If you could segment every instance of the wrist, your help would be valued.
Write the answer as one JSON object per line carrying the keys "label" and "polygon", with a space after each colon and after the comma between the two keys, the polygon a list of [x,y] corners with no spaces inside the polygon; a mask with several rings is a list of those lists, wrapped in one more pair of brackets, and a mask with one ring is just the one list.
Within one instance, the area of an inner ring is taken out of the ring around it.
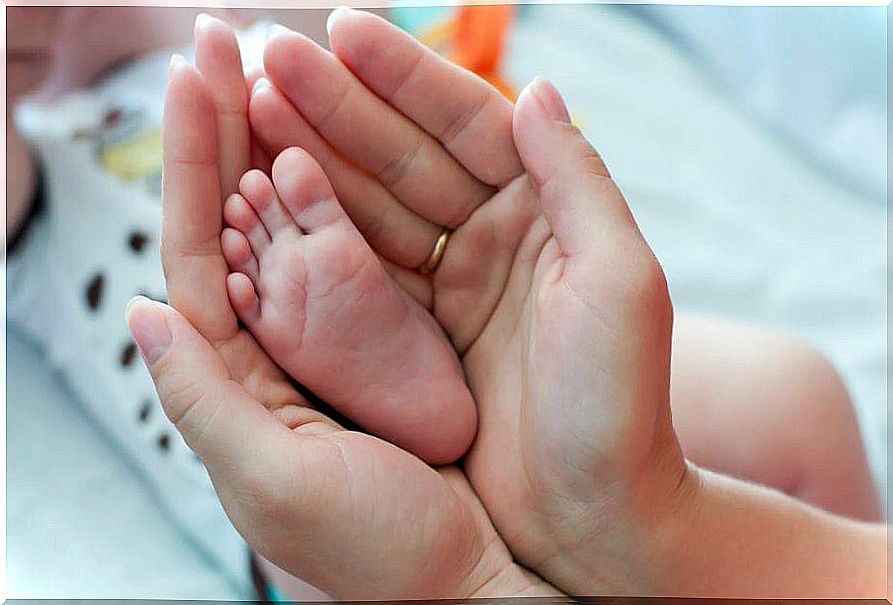
{"label": "wrist", "polygon": [[[531,567],[560,589],[574,595],[592,595],[603,594],[649,596],[661,595],[674,558],[674,549],[681,540],[682,519],[697,509],[701,470],[685,460],[675,438],[666,440],[667,447],[655,448],[648,465],[637,473],[630,473],[615,493],[589,503],[579,502],[575,514],[568,514],[561,524],[540,532],[551,539],[547,557]],[[593,491],[606,489],[593,484]]]}
{"label": "wrist", "polygon": [[679,567],[676,563],[680,558],[680,554],[691,548],[692,533],[697,531],[697,522],[698,512],[704,505],[706,476],[703,470],[687,460],[683,460],[683,470],[675,490],[659,513],[653,517],[653,521],[648,530],[648,544],[643,550],[643,557],[641,563],[648,572],[648,583],[652,595],[676,596],[676,581],[680,572]]}

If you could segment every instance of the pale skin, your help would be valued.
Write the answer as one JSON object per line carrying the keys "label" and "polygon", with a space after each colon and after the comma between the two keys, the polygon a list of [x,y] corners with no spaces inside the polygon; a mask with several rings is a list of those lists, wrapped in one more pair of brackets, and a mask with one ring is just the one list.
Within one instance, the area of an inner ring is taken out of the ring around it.
{"label": "pale skin", "polygon": [[[615,590],[672,594],[828,594],[880,594],[883,589],[883,528],[833,518],[784,496],[729,479],[718,479],[685,463],[669,419],[669,357],[672,315],[663,277],[598,156],[568,124],[555,91],[543,82],[527,89],[513,112],[513,139],[527,173],[520,175],[543,211],[539,245],[523,246],[493,318],[504,313],[508,321],[487,321],[482,336],[462,358],[481,411],[480,437],[472,448],[466,470],[479,497],[514,556],[566,591],[588,593]],[[501,413],[506,422],[492,423],[485,419],[513,394],[497,380],[501,370],[476,375],[475,350],[487,361],[486,334],[492,330],[494,343],[518,354],[503,355],[507,375],[531,377],[520,382],[516,405]],[[801,586],[791,582],[788,572],[779,578],[747,560],[750,551],[766,559],[767,538],[756,531],[779,523],[792,530],[782,544],[796,547],[772,549],[771,569],[802,569]],[[725,582],[715,587],[707,584],[696,556],[736,544],[739,561],[707,562]],[[516,451],[515,461],[526,465],[524,482],[510,466],[500,473],[486,464],[493,442]],[[140,334],[145,316],[174,313],[141,302],[130,310],[134,333],[144,352],[153,339]],[[188,395],[174,398],[191,410],[194,401],[227,406],[227,397],[201,397],[202,388],[159,388],[164,401],[168,390]],[[175,336],[148,358],[158,380],[163,383],[165,354],[177,351]],[[226,432],[207,425],[199,435],[209,443],[224,444]],[[183,164],[208,170],[211,156],[204,154],[205,161]],[[799,547],[811,544],[811,561],[803,561]],[[689,558],[689,571],[666,564]],[[603,331],[575,329],[594,320]],[[600,278],[597,293],[587,291],[594,274]],[[213,414],[225,427],[229,427],[230,414]],[[745,572],[755,568],[763,572],[758,583]],[[536,239],[537,230],[531,227],[522,239]],[[841,547],[861,556],[839,557]],[[188,425],[184,427],[187,440],[197,439]],[[555,405],[555,393],[561,393],[566,405]],[[522,409],[524,423],[510,421]],[[564,364],[550,362],[560,350]],[[206,456],[229,456],[212,448]],[[292,560],[284,568],[301,573]],[[708,531],[690,532],[695,523]],[[617,263],[627,270],[618,278]],[[243,406],[260,414],[260,406]],[[187,415],[200,420],[200,411]]]}
{"label": "pale skin", "polygon": [[[455,351],[431,315],[394,283],[338,203],[326,176],[308,153],[296,148],[281,153],[272,165],[270,178],[260,170],[249,171],[240,179],[239,190],[224,203],[224,218],[229,226],[221,235],[222,251],[232,272],[227,278],[227,289],[233,308],[272,359],[290,375],[368,431],[403,448],[431,464],[450,464],[468,450],[477,426],[476,410]],[[349,380],[342,375],[345,367],[351,368]]]}
{"label": "pale skin", "polygon": [[[273,401],[270,405],[276,409],[282,411],[277,412],[279,417],[286,417],[286,422],[288,422],[287,416],[292,412],[297,412],[299,415],[305,413],[299,411],[303,408],[294,408],[290,406],[280,404],[291,403],[299,403],[301,399],[284,386],[280,375],[270,369],[270,364],[265,361],[263,355],[259,353],[249,336],[245,335],[237,329],[227,331],[227,329],[220,330],[215,332],[213,328],[209,326],[205,329],[214,334],[213,342],[216,346],[217,350],[221,351],[221,356],[230,363],[223,363],[227,368],[226,373],[235,374],[237,381],[246,385],[248,392],[260,393],[256,398],[269,403]],[[219,252],[215,252],[214,247],[202,242],[201,238],[197,239],[189,239],[202,233],[202,221],[207,219],[206,213],[196,213],[196,210],[201,209],[201,200],[197,200],[190,204],[189,201],[181,198],[176,201],[181,202],[185,202],[186,207],[180,215],[181,220],[184,218],[199,219],[195,224],[191,225],[189,229],[185,229],[186,233],[180,235],[181,239],[177,240],[177,236],[172,236],[175,241],[179,241],[179,252],[185,256],[201,251],[205,251],[208,253],[202,255],[210,257],[208,267],[213,269],[215,265],[213,261],[214,254],[219,254]],[[198,359],[203,360],[209,363],[201,364],[202,368],[180,364],[176,367],[183,368],[183,373],[178,372],[173,374],[174,379],[179,373],[179,378],[183,380],[190,379],[196,379],[202,376],[208,380],[204,381],[197,381],[191,386],[195,387],[192,394],[200,394],[219,383],[221,379],[220,374],[211,373],[210,378],[207,374],[201,374],[209,367],[213,366],[213,359],[218,359],[211,353]],[[232,475],[236,472],[226,464],[226,460],[233,460],[229,456],[222,453],[217,453],[218,459],[223,465],[219,467],[218,478],[218,483],[222,482],[228,484],[238,485],[237,478]],[[176,337],[173,341],[183,346],[193,354],[197,353],[210,351],[205,347],[199,346],[200,340],[190,340],[188,337],[178,338],[181,333],[176,329],[171,329]],[[206,114],[210,106],[206,99],[190,105],[189,103],[179,108],[185,112],[191,110]],[[313,547],[326,548],[326,539],[332,539],[333,535],[325,536],[324,528],[321,530],[322,540],[319,535],[309,537],[309,546]],[[510,571],[496,573],[494,577],[499,579],[512,578],[516,576],[511,570],[517,569],[509,562],[506,566],[496,565],[489,571],[496,569],[500,570],[507,569]],[[219,398],[221,402],[228,402],[236,401],[235,396],[229,389],[239,390],[230,382],[226,382],[225,391],[217,391],[223,395]],[[234,445],[233,435],[243,435],[237,431],[234,433],[221,432],[219,438],[221,444],[225,444],[227,450]],[[191,306],[194,312],[195,317],[191,318],[193,323],[197,323],[196,319],[201,319],[204,311],[200,309],[202,303],[208,302],[208,300],[194,300]],[[501,588],[505,589],[513,585],[515,587],[499,594],[508,594],[513,590],[522,590],[521,585],[530,585],[529,577],[522,582],[501,584]],[[255,492],[263,497],[272,490],[275,496],[275,487],[269,483],[262,486],[255,486],[259,489]],[[192,275],[198,280],[193,282],[193,287],[195,284],[206,285],[212,283],[203,279],[205,274],[201,271],[196,270]],[[192,296],[199,298],[210,291],[213,295],[214,291],[213,286],[207,290],[203,287],[193,290]],[[796,514],[791,517],[799,523],[793,523],[793,527],[800,527],[802,519],[798,508],[794,507],[794,511]],[[182,280],[180,289],[181,299],[188,307],[188,296],[185,296],[183,292],[186,288],[186,282]],[[215,455],[215,449],[209,446],[205,450],[206,462],[209,458],[213,459]],[[466,588],[482,584],[489,584],[486,582],[472,580],[463,584]],[[191,156],[201,159],[207,163],[211,161],[211,154],[202,155],[200,154],[196,156]],[[160,372],[166,376],[172,376],[171,371],[165,371],[163,364],[160,369],[156,371],[156,375]],[[168,269],[168,277],[175,276],[180,269]],[[131,310],[136,314],[137,321],[140,314],[140,305]],[[199,120],[196,124],[199,126],[208,126],[208,122]],[[722,530],[730,526],[726,523],[728,519],[723,519]],[[453,594],[466,594],[469,590],[458,590]],[[284,455],[289,452],[296,453],[289,450],[283,449],[279,451]],[[176,182],[173,186],[175,191],[178,186],[182,187],[183,183],[178,184]],[[769,498],[762,498],[763,494],[757,494],[760,495],[759,501],[770,500]],[[674,388],[678,381],[678,377],[674,375]],[[814,520],[814,515],[805,517],[808,520]],[[211,211],[210,216],[212,223],[215,215]],[[212,125],[211,130],[205,129],[205,134],[214,130]],[[203,184],[208,184],[210,181],[206,177]],[[166,224],[166,235],[171,227]],[[227,313],[222,311],[221,316],[226,318]],[[833,523],[827,527],[838,528]],[[468,572],[466,576],[470,577],[475,574]],[[217,224],[218,234],[220,226],[218,218]],[[218,168],[219,176],[223,176],[223,173]],[[234,118],[233,122],[238,124],[239,120]],[[187,399],[190,393],[186,392],[184,395]],[[276,449],[279,445],[273,445],[272,448]],[[166,197],[166,204],[168,199],[173,193]],[[219,197],[216,202],[219,208]],[[275,401],[279,397],[278,406]],[[226,125],[220,130],[226,130]],[[170,395],[170,389],[165,392]],[[495,584],[489,583],[490,588]],[[212,304],[211,311],[215,311]],[[506,559],[496,557],[502,561]],[[235,128],[234,131],[239,131],[239,128]],[[250,421],[253,417],[245,419]],[[238,174],[233,178],[238,179]],[[201,263],[196,262],[196,267]],[[305,551],[302,556],[307,556]],[[187,330],[187,334],[193,334]],[[790,503],[786,499],[784,503]],[[684,514],[679,518],[685,518]],[[845,531],[840,535],[846,535]],[[212,271],[212,278],[215,273]],[[313,424],[311,421],[306,424]],[[216,140],[214,144],[216,150]],[[253,424],[251,428],[256,428]],[[249,450],[254,449],[249,446]],[[730,493],[735,493],[732,489]],[[488,548],[486,552],[491,552]],[[678,554],[674,552],[674,557]],[[229,314],[233,313],[230,309]],[[221,165],[226,162],[220,162]],[[176,322],[176,319],[170,321]],[[201,333],[207,337],[207,334]],[[852,529],[846,527],[843,529]],[[453,587],[457,589],[458,585]],[[186,132],[189,131],[187,126]],[[220,180],[225,181],[222,177]],[[204,209],[211,208],[209,206]],[[191,210],[192,214],[188,214]],[[243,442],[243,446],[247,447]],[[822,535],[820,531],[818,535]],[[168,236],[165,237],[169,240]]]}

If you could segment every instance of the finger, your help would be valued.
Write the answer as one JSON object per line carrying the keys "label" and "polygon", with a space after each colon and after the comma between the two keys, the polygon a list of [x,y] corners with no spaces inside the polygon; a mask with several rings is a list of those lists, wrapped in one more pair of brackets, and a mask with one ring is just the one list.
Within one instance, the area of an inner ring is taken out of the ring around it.
{"label": "finger", "polygon": [[329,146],[285,97],[278,90],[268,84],[255,86],[249,105],[249,115],[253,132],[272,158],[290,147],[300,147],[309,153],[321,166],[331,182],[337,196],[354,224],[375,251],[402,267],[414,268],[422,264],[428,256],[441,228],[416,214],[398,201],[379,182],[349,163]]}
{"label": "finger", "polygon": [[502,185],[521,174],[523,170],[512,136],[512,104],[494,88],[476,75],[446,60],[397,27],[375,15],[342,7],[334,10],[328,21],[330,45],[334,54],[371,90],[434,137],[472,174],[485,183],[495,186]]}
{"label": "finger", "polygon": [[352,162],[372,174],[403,204],[434,223],[454,228],[464,222],[472,211],[492,195],[492,189],[478,180],[466,170],[433,138],[370,91],[331,54],[304,36],[293,32],[279,34],[268,42],[264,57],[265,72],[273,84],[282,91],[315,130]]}
{"label": "finger", "polygon": [[225,196],[237,191],[238,180],[251,164],[248,116],[248,92],[239,49],[235,35],[228,24],[201,12],[195,19],[195,43],[196,65],[205,80],[216,108],[219,149],[218,148],[221,193]]}
{"label": "finger", "polygon": [[238,330],[237,319],[227,299],[225,280],[228,271],[221,250],[222,207],[219,180],[215,108],[200,74],[176,55],[172,60],[165,99],[163,123],[163,223],[161,252],[170,302],[212,343],[230,339]]}
{"label": "finger", "polygon": [[164,410],[189,445],[211,470],[218,468],[235,469],[245,467],[253,471],[260,467],[257,444],[280,440],[288,436],[288,429],[232,379],[226,364],[218,352],[176,311],[164,304],[137,297],[128,305],[127,314],[128,325],[151,374]]}
{"label": "finger", "polygon": [[555,88],[546,81],[537,79],[523,90],[515,106],[514,119],[514,133],[516,144],[525,167],[539,193],[540,204],[562,251],[568,254],[583,254],[592,250],[592,244],[602,240],[607,236],[634,226],[630,212],[620,192],[611,178],[604,163],[597,152],[571,123],[565,104]]}
{"label": "finger", "polygon": [[424,308],[429,311],[433,309],[433,294],[432,283],[430,278],[419,273],[396,265],[385,259],[380,259],[383,267],[396,284],[414,299],[420,305]]}

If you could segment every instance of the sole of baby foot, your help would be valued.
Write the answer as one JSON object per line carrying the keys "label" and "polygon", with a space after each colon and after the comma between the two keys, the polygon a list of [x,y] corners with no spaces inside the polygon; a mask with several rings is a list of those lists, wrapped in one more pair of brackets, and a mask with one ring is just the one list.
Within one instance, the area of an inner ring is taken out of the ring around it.
{"label": "sole of baby foot", "polygon": [[226,283],[233,308],[271,357],[297,380],[363,428],[410,451],[431,464],[452,463],[468,449],[476,429],[476,411],[456,355],[443,332],[430,315],[394,283],[342,209],[329,182],[319,165],[304,151],[293,147],[281,153],[274,163],[272,181],[260,171],[250,171],[241,178],[240,191],[226,200],[223,213],[230,227],[222,233],[222,244],[231,272]]}

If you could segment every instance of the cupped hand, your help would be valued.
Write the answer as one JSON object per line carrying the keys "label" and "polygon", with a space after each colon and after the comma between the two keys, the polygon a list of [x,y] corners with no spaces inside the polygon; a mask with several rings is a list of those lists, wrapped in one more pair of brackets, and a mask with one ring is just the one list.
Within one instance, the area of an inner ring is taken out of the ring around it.
{"label": "cupped hand", "polygon": [[131,330],[150,369],[165,411],[207,468],[216,491],[231,521],[258,553],[284,569],[340,599],[466,598],[470,597],[556,594],[551,588],[515,564],[460,470],[451,466],[436,471],[411,454],[377,438],[344,429],[315,410],[300,406],[272,409],[263,404],[231,372],[222,356],[174,308],[144,299],[135,299],[127,310]]}
{"label": "cupped hand", "polygon": [[[477,77],[448,63],[384,20],[362,12],[337,9],[329,23],[332,55],[298,33],[283,31],[269,41],[264,69],[273,86],[256,86],[248,110],[253,130],[269,154],[295,144],[304,147],[323,165],[351,218],[387,263],[398,282],[433,312],[462,356],[468,382],[479,407],[479,434],[465,462],[466,473],[499,533],[520,562],[572,594],[644,593],[660,583],[650,568],[655,526],[679,498],[687,471],[669,416],[669,375],[672,311],[664,276],[600,157],[571,124],[564,103],[552,86],[540,81],[525,89],[515,107]],[[441,263],[431,277],[417,272],[443,228],[454,230]]]}
{"label": "cupped hand", "polygon": [[555,593],[552,588],[514,563],[462,473],[453,466],[435,470],[408,453],[374,437],[346,430],[311,407],[237,320],[225,292],[226,265],[220,247],[222,195],[232,189],[249,162],[252,147],[246,121],[247,93],[233,33],[222,22],[204,19],[197,28],[197,70],[175,57],[169,77],[164,114],[164,213],[162,253],[171,307],[137,298],[127,310],[133,335],[151,372],[165,410],[192,449],[203,460],[227,514],[246,540],[261,554],[284,569],[339,598],[455,598]]}

